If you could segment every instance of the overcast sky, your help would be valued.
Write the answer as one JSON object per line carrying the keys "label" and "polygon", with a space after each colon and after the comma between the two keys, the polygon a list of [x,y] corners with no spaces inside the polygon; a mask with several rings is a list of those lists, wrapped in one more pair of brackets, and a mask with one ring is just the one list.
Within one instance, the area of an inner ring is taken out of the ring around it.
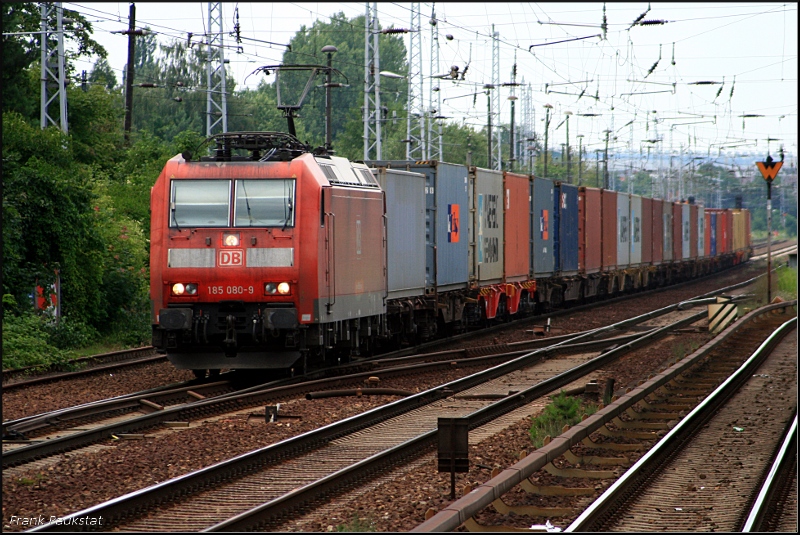
{"label": "overcast sky", "polygon": [[[516,82],[530,84],[535,130],[541,136],[544,131],[545,104],[551,104],[550,143],[564,143],[566,132],[562,122],[567,111],[573,112],[569,125],[572,146],[580,133],[589,151],[602,146],[607,128],[617,137],[616,148],[638,150],[649,147],[723,157],[736,151],[766,155],[768,139],[770,152],[775,156],[781,142],[793,154],[797,154],[798,95],[797,76],[797,3],[606,3],[607,30],[603,32],[603,3],[560,3],[446,2],[420,4],[424,86],[423,97],[428,104],[433,9],[438,23],[440,60],[434,74],[450,71],[450,66],[469,67],[465,81],[434,80],[444,100],[441,113],[452,121],[481,127],[487,120],[486,96],[467,97],[492,81],[492,27],[499,36],[499,83],[510,83],[513,63],[517,64]],[[284,46],[302,26],[311,27],[316,19],[327,22],[332,14],[343,12],[349,19],[366,13],[365,3],[241,3],[223,3],[224,32],[233,32],[237,5],[243,52],[227,49],[225,55],[239,88],[257,86],[259,77],[249,75],[257,66],[280,63]],[[156,30],[160,43],[205,33],[208,25],[208,3],[136,3],[136,27]],[[95,39],[109,51],[109,62],[120,81],[127,56],[127,38],[114,32],[126,29],[130,3],[63,3],[64,7],[82,12],[95,26]],[[410,28],[411,3],[377,3],[381,27]],[[510,121],[510,87],[500,89],[500,122]],[[405,91],[404,82],[386,79],[382,85],[388,89],[391,83]],[[521,124],[523,103],[516,100],[516,122]],[[631,26],[641,16],[651,24]],[[225,44],[234,45],[234,39],[225,33]],[[77,68],[91,70],[91,62]],[[579,114],[600,114],[591,118]],[[318,63],[326,62],[321,53]]]}

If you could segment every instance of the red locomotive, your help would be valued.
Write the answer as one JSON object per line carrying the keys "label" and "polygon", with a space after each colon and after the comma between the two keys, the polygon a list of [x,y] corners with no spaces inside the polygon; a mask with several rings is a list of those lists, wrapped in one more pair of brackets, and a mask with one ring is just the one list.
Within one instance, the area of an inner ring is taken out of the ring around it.
{"label": "red locomotive", "polygon": [[194,370],[197,375],[221,368],[289,368],[310,352],[323,356],[326,351],[344,346],[356,352],[361,341],[380,328],[380,319],[385,312],[386,258],[384,193],[367,167],[320,151],[316,154],[289,134],[266,132],[220,134],[213,155],[192,161],[187,153],[169,159],[151,191],[151,288],[154,347],[164,351],[175,367]]}

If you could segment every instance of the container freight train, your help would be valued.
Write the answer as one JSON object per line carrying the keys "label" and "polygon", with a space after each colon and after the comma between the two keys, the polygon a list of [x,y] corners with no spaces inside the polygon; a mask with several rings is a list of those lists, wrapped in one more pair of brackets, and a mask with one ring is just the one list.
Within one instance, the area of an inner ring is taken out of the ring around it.
{"label": "container freight train", "polygon": [[392,347],[429,340],[441,332],[458,332],[496,320],[509,319],[572,303],[686,280],[743,262],[750,256],[750,218],[747,210],[711,209],[533,177],[442,162],[374,161],[358,163],[309,147],[288,134],[265,132],[218,134],[212,155],[193,160],[188,152],[169,159],[151,191],[151,290],[154,346],[178,368],[193,370],[199,375],[225,368],[303,368],[310,363],[369,353],[379,347]]}

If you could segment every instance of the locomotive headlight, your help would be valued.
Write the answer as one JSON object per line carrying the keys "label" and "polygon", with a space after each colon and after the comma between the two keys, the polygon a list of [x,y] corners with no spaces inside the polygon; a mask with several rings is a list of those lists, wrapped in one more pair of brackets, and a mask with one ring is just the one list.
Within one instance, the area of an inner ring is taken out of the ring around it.
{"label": "locomotive headlight", "polygon": [[223,235],[223,244],[226,246],[237,246],[240,244],[239,233],[227,233]]}
{"label": "locomotive headlight", "polygon": [[291,285],[287,282],[282,282],[278,283],[270,282],[265,284],[265,295],[286,295],[290,294],[291,290]]}
{"label": "locomotive headlight", "polygon": [[193,296],[197,295],[198,289],[198,285],[194,283],[176,283],[172,285],[171,290],[172,295],[177,296]]}

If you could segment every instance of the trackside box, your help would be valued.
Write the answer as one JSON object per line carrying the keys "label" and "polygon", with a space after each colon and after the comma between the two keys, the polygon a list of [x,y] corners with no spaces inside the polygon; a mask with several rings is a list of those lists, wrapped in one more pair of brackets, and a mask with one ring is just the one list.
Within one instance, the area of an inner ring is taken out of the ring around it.
{"label": "trackside box", "polygon": [[426,285],[429,289],[435,286],[441,291],[466,287],[468,280],[468,226],[467,219],[469,214],[468,171],[466,166],[436,161],[370,160],[363,162],[369,167],[384,167],[422,173],[426,178],[425,192],[426,196]]}
{"label": "trackside box", "polygon": [[578,190],[577,186],[561,182],[555,182],[554,202],[555,236],[555,271],[563,275],[575,275],[578,271],[579,210],[578,203]]}
{"label": "trackside box", "polygon": [[534,177],[531,181],[531,224],[532,248],[531,253],[534,278],[552,276],[555,268],[553,225],[553,217],[552,213],[554,200],[554,183],[548,179]]}
{"label": "trackside box", "polygon": [[601,188],[579,187],[579,269],[581,273],[588,274],[600,271],[602,264],[602,234],[601,215],[602,211],[601,202]]}
{"label": "trackside box", "polygon": [[372,171],[386,196],[387,258],[388,298],[393,299],[425,294],[426,247],[425,242],[425,178],[424,174],[394,169],[378,168]]}
{"label": "trackside box", "polygon": [[504,177],[505,198],[504,207],[504,266],[504,282],[517,282],[527,280],[530,270],[530,176],[505,172]]}
{"label": "trackside box", "polygon": [[469,198],[470,214],[465,214],[469,223],[469,278],[482,284],[494,284],[502,281],[504,270],[504,212],[503,175],[502,171],[488,170],[471,166],[469,177]]}

